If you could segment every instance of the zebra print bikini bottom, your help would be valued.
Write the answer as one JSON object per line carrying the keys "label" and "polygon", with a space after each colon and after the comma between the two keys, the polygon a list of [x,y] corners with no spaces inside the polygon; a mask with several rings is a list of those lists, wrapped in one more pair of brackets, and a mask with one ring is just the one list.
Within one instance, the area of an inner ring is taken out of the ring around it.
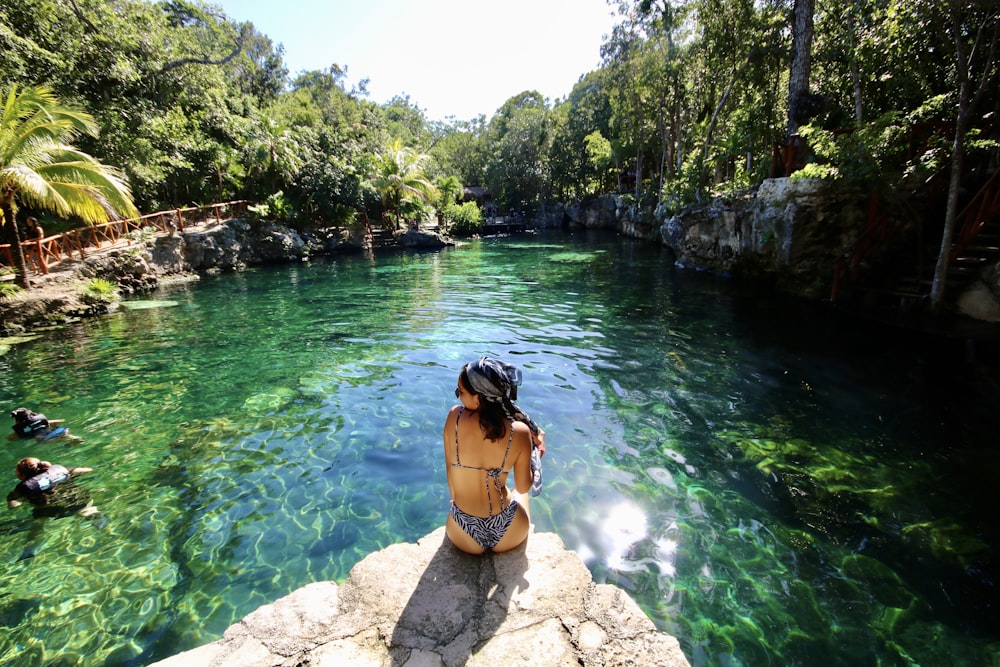
{"label": "zebra print bikini bottom", "polygon": [[484,518],[468,514],[459,509],[453,502],[451,506],[451,514],[458,526],[478,543],[485,550],[491,550],[502,538],[510,527],[519,506],[516,500],[511,500],[507,508],[503,509],[499,514]]}

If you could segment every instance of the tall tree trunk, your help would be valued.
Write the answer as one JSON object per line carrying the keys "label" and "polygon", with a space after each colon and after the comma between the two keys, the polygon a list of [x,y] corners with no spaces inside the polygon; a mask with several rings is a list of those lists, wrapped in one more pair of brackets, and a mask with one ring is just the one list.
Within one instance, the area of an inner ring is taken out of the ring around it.
{"label": "tall tree trunk", "polygon": [[[997,47],[1000,40],[1000,20],[996,15],[992,16],[992,26],[985,26],[985,30],[992,28],[992,36],[981,31],[976,35],[973,47],[968,51],[964,42],[962,26],[966,20],[962,12],[964,4],[956,0],[948,0],[949,26],[955,45],[955,71],[959,84],[959,94],[947,205],[942,239],[933,279],[930,297],[932,309],[938,310],[942,307],[947,280],[947,276],[958,213],[958,201],[964,157],[965,133],[971,117],[993,78],[997,56]],[[973,95],[970,71],[970,54],[981,48],[987,48],[979,83]]]}
{"label": "tall tree trunk", "polygon": [[637,144],[636,166],[635,187],[635,195],[637,203],[641,199],[642,193],[643,152],[641,141],[641,139]]}
{"label": "tall tree trunk", "polygon": [[854,92],[855,112],[855,120],[858,127],[862,126],[863,120],[863,104],[860,75],[858,65],[855,60],[851,65],[851,74]]}
{"label": "tall tree trunk", "polygon": [[813,31],[815,0],[795,0],[793,14],[793,35],[789,84],[788,107],[788,128],[787,133],[789,138],[797,134],[799,126],[798,115],[798,108],[800,99],[809,93],[809,87],[811,72],[811,46]]}
{"label": "tall tree trunk", "polygon": [[27,273],[27,269],[19,232],[16,223],[13,207],[9,202],[3,200],[0,204],[0,210],[3,214],[4,240],[10,245],[16,284],[25,289],[30,289],[30,284]]}
{"label": "tall tree trunk", "polygon": [[667,108],[666,101],[661,97],[657,115],[658,135],[660,142],[660,150],[658,172],[658,202],[662,195],[666,178],[666,167],[668,158],[667,135],[667,124],[664,117],[664,109]]}
{"label": "tall tree trunk", "polygon": [[964,154],[965,110],[967,103],[967,86],[963,84],[960,96],[959,113],[955,128],[945,220],[940,249],[935,268],[930,297],[932,309],[938,310],[941,306],[946,286],[952,244],[954,236],[958,207],[958,199],[960,187]]}
{"label": "tall tree trunk", "polygon": [[861,81],[859,69],[856,41],[857,25],[853,13],[849,13],[849,20],[848,30],[850,53],[850,71],[852,83],[855,111],[855,122],[857,127],[861,126],[863,122],[863,103]]}
{"label": "tall tree trunk", "polygon": [[714,110],[707,130],[699,163],[699,175],[696,192],[697,201],[701,202],[701,194],[705,186],[705,175],[707,158],[711,140],[720,114],[727,101],[736,82],[750,65],[750,54],[748,53],[745,61],[737,71],[732,76],[719,102],[716,106]]}

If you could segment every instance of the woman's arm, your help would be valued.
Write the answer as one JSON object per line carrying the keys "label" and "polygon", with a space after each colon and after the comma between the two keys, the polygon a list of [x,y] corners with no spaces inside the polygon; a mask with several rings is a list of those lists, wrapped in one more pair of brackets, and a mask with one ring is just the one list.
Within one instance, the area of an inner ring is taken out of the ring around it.
{"label": "woman's arm", "polygon": [[514,422],[514,439],[513,444],[516,454],[512,467],[514,473],[515,489],[519,494],[527,494],[531,487],[533,476],[530,468],[531,448],[531,432],[527,425],[520,422]]}
{"label": "woman's arm", "polygon": [[452,471],[450,463],[451,453],[451,447],[450,443],[454,442],[455,434],[455,421],[458,406],[454,406],[448,413],[443,430],[443,442],[444,456],[446,475],[450,498],[454,500],[454,491],[452,481]]}

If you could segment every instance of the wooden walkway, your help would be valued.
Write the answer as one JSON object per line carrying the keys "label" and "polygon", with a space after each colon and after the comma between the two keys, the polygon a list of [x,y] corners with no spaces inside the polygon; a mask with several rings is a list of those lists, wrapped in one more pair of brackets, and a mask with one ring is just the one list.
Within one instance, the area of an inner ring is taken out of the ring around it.
{"label": "wooden walkway", "polygon": [[[114,245],[124,239],[130,246],[137,235],[148,229],[166,233],[184,230],[185,221],[194,222],[213,218],[220,221],[245,213],[249,202],[241,200],[198,207],[181,208],[149,214],[136,218],[77,228],[63,233],[21,243],[27,268],[38,274],[47,275],[54,264],[73,257],[74,251],[83,260],[87,251],[96,250]],[[13,266],[12,249],[10,243],[0,244],[0,265]]]}

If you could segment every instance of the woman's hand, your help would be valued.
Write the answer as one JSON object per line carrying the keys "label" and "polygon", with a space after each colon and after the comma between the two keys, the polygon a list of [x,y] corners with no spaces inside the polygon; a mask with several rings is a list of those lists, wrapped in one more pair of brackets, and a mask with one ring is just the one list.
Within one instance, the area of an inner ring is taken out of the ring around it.
{"label": "woman's hand", "polygon": [[539,451],[540,456],[544,456],[545,452],[545,432],[539,428],[538,434],[532,434],[532,443]]}

